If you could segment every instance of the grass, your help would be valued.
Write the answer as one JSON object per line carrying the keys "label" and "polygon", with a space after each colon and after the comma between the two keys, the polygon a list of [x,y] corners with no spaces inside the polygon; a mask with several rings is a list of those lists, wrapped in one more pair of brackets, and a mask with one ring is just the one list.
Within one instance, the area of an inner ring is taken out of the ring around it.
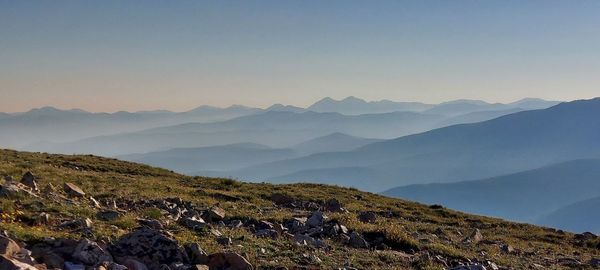
{"label": "grass", "polygon": [[[573,234],[525,224],[513,223],[493,218],[466,214],[437,206],[430,206],[359,191],[355,189],[316,184],[298,184],[282,185],[247,183],[227,179],[183,176],[166,170],[138,164],[93,156],[70,156],[0,150],[0,175],[9,175],[16,179],[29,170],[38,178],[38,184],[42,190],[50,184],[60,190],[65,182],[72,182],[79,186],[89,195],[101,200],[119,197],[133,199],[160,199],[178,197],[207,208],[217,204],[226,211],[227,217],[244,220],[253,219],[280,222],[295,216],[307,216],[308,212],[284,208],[275,208],[269,197],[275,193],[287,194],[297,199],[318,202],[336,197],[350,213],[326,213],[330,217],[352,229],[367,234],[384,235],[391,250],[352,249],[338,241],[326,240],[332,249],[326,250],[297,246],[284,238],[276,239],[257,238],[245,229],[218,228],[225,235],[233,238],[233,245],[225,246],[218,244],[214,236],[205,232],[191,231],[171,222],[167,227],[181,243],[197,242],[208,252],[216,252],[225,249],[243,253],[257,266],[263,268],[282,266],[290,268],[311,264],[305,255],[315,255],[323,261],[316,266],[325,269],[336,269],[348,265],[361,269],[443,269],[440,264],[423,259],[419,254],[425,252],[446,257],[493,261],[504,266],[511,266],[516,269],[526,268],[536,263],[551,269],[561,269],[561,266],[550,264],[543,258],[574,257],[584,262],[600,257],[599,240],[576,241]],[[79,233],[56,227],[61,221],[76,218],[91,218],[94,222],[94,237],[105,239],[116,239],[137,226],[136,218],[153,218],[167,222],[158,208],[147,208],[128,213],[113,221],[103,221],[96,218],[96,210],[85,200],[76,200],[70,205],[43,200],[20,196],[16,198],[0,198],[0,230],[4,230],[24,241],[34,241],[49,237],[82,238]],[[32,227],[27,217],[33,217],[43,212],[50,213],[50,225]],[[367,210],[380,213],[375,224],[361,223],[356,216],[358,212]],[[478,244],[466,244],[461,241],[476,228],[480,229],[486,241]],[[502,244],[509,244],[523,252],[519,255],[503,253],[498,246]],[[417,256],[408,256],[413,251],[418,251]]]}

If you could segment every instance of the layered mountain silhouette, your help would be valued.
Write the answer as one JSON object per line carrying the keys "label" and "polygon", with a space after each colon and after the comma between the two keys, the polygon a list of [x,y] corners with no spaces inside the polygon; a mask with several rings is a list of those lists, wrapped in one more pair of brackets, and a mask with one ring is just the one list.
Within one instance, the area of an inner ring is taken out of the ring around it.
{"label": "layered mountain silhouette", "polygon": [[[450,183],[424,184],[399,187],[383,192],[384,195],[409,199],[430,204],[440,204],[453,209],[490,216],[495,216],[517,221],[539,223],[543,225],[551,223],[552,217],[562,213],[555,211],[580,201],[600,196],[600,159],[581,159],[545,166],[540,168],[506,175],[479,180]],[[546,216],[545,222],[540,219]],[[600,218],[595,220],[600,222]]]}
{"label": "layered mountain silhouette", "polygon": [[596,197],[594,198],[581,201],[565,206],[550,213],[536,221],[537,224],[559,228],[575,232],[583,232],[588,231],[596,234],[600,234],[600,213],[597,208],[600,204],[600,197]]}
{"label": "layered mountain silhouette", "polygon": [[563,103],[547,109],[518,112],[480,123],[455,125],[426,132],[368,145],[350,152],[322,153],[300,158],[275,162],[247,168],[230,173],[244,179],[262,180],[275,179],[282,181],[297,181],[299,175],[310,175],[314,181],[324,181],[328,179],[333,182],[342,181],[343,177],[331,172],[339,168],[360,168],[372,174],[363,176],[363,180],[357,188],[373,191],[381,191],[397,186],[419,183],[451,182],[489,177],[522,171],[568,160],[600,157],[600,120],[595,116],[600,114],[600,98]]}
{"label": "layered mountain silhouette", "polygon": [[275,149],[264,145],[249,143],[241,143],[228,145],[193,148],[177,148],[164,151],[154,152],[142,154],[135,154],[119,156],[120,159],[158,166],[180,172],[191,174],[203,171],[217,171],[230,170],[272,161],[295,157],[299,155],[293,149]]}
{"label": "layered mountain silhouette", "polygon": [[5,147],[22,148],[26,146],[44,141],[51,142],[66,142],[94,136],[115,134],[123,132],[129,132],[168,125],[192,122],[208,122],[221,121],[259,112],[262,110],[241,106],[233,106],[225,108],[220,108],[208,106],[202,106],[186,112],[173,112],[161,110],[155,111],[103,113],[92,113],[81,110],[61,110],[51,107],[40,108],[21,113],[7,114],[0,116],[0,142]]}
{"label": "layered mountain silhouette", "polygon": [[435,115],[410,112],[396,112],[383,114],[347,115],[336,113],[319,113],[310,111],[302,113],[298,113],[283,111],[269,111],[264,113],[248,115],[225,121],[209,123],[189,123],[109,136],[94,137],[67,143],[33,145],[26,149],[31,150],[65,153],[91,153],[107,156],[149,152],[174,148],[187,148],[231,144],[247,142],[256,143],[278,148],[287,148],[311,138],[327,135],[336,132],[340,132],[359,137],[378,138],[392,138],[408,134],[416,133],[435,128],[442,117]]}

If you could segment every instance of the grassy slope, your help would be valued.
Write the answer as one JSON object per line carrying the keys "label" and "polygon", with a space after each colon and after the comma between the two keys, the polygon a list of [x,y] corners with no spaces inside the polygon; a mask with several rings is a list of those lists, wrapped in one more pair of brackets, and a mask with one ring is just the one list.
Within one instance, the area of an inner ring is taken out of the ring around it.
{"label": "grassy slope", "polygon": [[[38,183],[42,189],[49,183],[59,187],[65,182],[72,182],[97,199],[114,197],[135,198],[155,198],[178,197],[207,207],[218,204],[225,209],[229,217],[251,218],[281,222],[289,217],[308,214],[296,210],[274,207],[269,198],[274,192],[285,193],[301,199],[320,201],[336,197],[351,212],[347,214],[327,213],[330,218],[338,219],[350,229],[365,232],[381,232],[401,245],[414,247],[447,257],[488,259],[500,265],[524,268],[535,263],[549,267],[549,263],[561,257],[573,257],[585,262],[600,255],[598,249],[581,245],[574,239],[574,235],[534,226],[507,222],[497,219],[465,214],[447,209],[434,209],[420,204],[341,187],[307,184],[281,185],[242,183],[231,180],[184,176],[165,170],[137,164],[92,156],[68,156],[0,150],[0,175],[6,174],[18,179],[25,171],[31,171],[39,178]],[[412,267],[426,269],[441,269],[440,265],[420,264],[417,255],[411,262],[399,251],[374,251],[350,248],[332,240],[327,240],[333,250],[326,251],[292,245],[291,241],[256,238],[244,229],[219,228],[223,233],[235,239],[244,235],[244,240],[234,240],[234,245],[226,248],[245,254],[257,267],[305,265],[303,254],[315,254],[324,261],[319,265],[325,269],[341,267],[347,262],[360,269]],[[94,236],[100,239],[114,239],[136,226],[133,218],[154,215],[152,210],[130,213],[119,220],[108,223],[95,219],[95,209],[85,203],[69,205],[61,205],[45,200],[43,205],[33,203],[36,199],[24,197],[19,199],[0,199],[0,206],[6,218],[0,224],[0,228],[16,235],[23,240],[32,241],[48,236],[64,236],[76,238],[82,237],[66,230],[59,230],[52,226],[34,227],[26,225],[25,219],[43,211],[50,214],[55,225],[62,219],[78,217],[88,217],[94,220]],[[193,232],[176,225],[168,227],[182,243],[199,242],[208,253],[223,250],[212,235]],[[357,221],[356,214],[360,210],[391,211],[399,216],[391,218],[379,218],[376,224],[367,224]],[[487,241],[479,244],[464,244],[461,240],[475,228],[479,228]],[[500,244],[509,244],[521,250],[521,255],[510,255],[500,251]],[[431,235],[441,229],[449,237],[450,241]],[[237,201],[225,200],[223,194],[241,199]],[[259,252],[260,247],[267,251],[266,255]],[[6,221],[15,218],[11,223]]]}

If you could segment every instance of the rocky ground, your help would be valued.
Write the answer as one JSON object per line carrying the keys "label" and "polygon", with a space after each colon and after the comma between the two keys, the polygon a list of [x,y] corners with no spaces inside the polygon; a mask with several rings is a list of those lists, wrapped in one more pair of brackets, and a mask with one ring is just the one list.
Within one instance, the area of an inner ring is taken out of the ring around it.
{"label": "rocky ground", "polygon": [[437,205],[428,206],[340,187],[304,184],[288,185],[250,184],[230,180],[183,176],[164,170],[136,164],[89,156],[65,156],[0,150],[0,173],[4,178],[0,190],[0,269],[101,269],[106,270],[137,269],[447,269],[591,269],[600,267],[600,239],[591,233],[577,234],[456,212]]}

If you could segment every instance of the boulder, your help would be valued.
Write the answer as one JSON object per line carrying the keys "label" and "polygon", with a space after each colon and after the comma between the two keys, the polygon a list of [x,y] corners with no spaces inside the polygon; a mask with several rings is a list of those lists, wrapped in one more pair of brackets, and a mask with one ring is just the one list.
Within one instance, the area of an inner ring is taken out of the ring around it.
{"label": "boulder", "polygon": [[326,201],[323,206],[325,211],[334,212],[344,212],[345,210],[342,206],[342,205],[337,199],[333,198]]}
{"label": "boulder", "polygon": [[451,268],[448,270],[486,270],[486,267],[480,264],[467,264],[469,265],[464,265]]}
{"label": "boulder", "polygon": [[271,201],[278,205],[285,205],[293,203],[296,200],[290,196],[283,194],[279,193],[275,193],[271,195]]}
{"label": "boulder", "polygon": [[218,269],[239,270],[254,270],[253,266],[242,256],[236,253],[230,252],[224,252],[222,253],[217,253],[209,255],[209,261],[208,265],[210,269]]}
{"label": "boulder", "polygon": [[358,214],[358,218],[361,222],[366,223],[373,223],[376,221],[377,217],[377,216],[374,212],[370,211],[363,211],[365,212],[361,212]]}
{"label": "boulder", "polygon": [[76,247],[72,255],[73,258],[86,265],[92,266],[97,264],[101,262],[112,262],[113,260],[112,256],[103,248],[98,245],[98,244],[87,239],[83,239]]}
{"label": "boulder", "polygon": [[481,242],[484,238],[479,229],[475,229],[471,234],[471,235],[464,240],[464,242],[473,243],[477,243]]}
{"label": "boulder", "polygon": [[83,197],[85,196],[85,192],[79,187],[76,185],[72,183],[65,183],[63,187],[64,191],[70,196],[75,197]]}
{"label": "boulder", "polygon": [[369,246],[368,242],[366,241],[362,235],[356,232],[352,232],[350,235],[349,241],[348,244],[353,247],[356,248],[368,248]]}
{"label": "boulder", "polygon": [[5,270],[38,270],[37,268],[31,265],[21,262],[17,260],[4,255],[0,255],[0,269]]}
{"label": "boulder", "polygon": [[158,268],[161,264],[170,264],[174,262],[187,262],[188,258],[186,252],[178,244],[176,240],[165,232],[145,227],[141,227],[134,231],[121,237],[117,242],[112,245],[109,249],[114,257],[119,263],[121,259],[128,258],[134,258],[152,269]]}
{"label": "boulder", "polygon": [[147,227],[152,229],[161,230],[163,229],[163,225],[162,224],[159,220],[153,219],[137,219],[138,223],[142,226]]}
{"label": "boulder", "polygon": [[114,210],[102,210],[104,211],[99,211],[96,216],[97,216],[98,219],[106,221],[112,221],[117,219],[123,215],[119,212]]}
{"label": "boulder", "polygon": [[17,243],[13,240],[9,238],[4,236],[0,236],[0,255],[11,257],[20,251],[21,249]]}
{"label": "boulder", "polygon": [[195,243],[193,243],[185,245],[185,250],[187,253],[190,263],[195,264],[207,264],[209,260],[208,254],[201,248],[199,244]]}
{"label": "boulder", "polygon": [[322,213],[324,212],[317,211],[315,212],[313,212],[306,222],[306,225],[313,228],[322,226],[324,221],[328,218]]}
{"label": "boulder", "polygon": [[206,222],[201,218],[197,217],[190,217],[186,218],[180,218],[179,221],[180,224],[188,228],[188,229],[197,230],[201,229],[207,226]]}
{"label": "boulder", "polygon": [[34,176],[31,172],[26,172],[22,177],[20,183],[30,188],[34,191],[38,191],[38,186]]}
{"label": "boulder", "polygon": [[224,219],[225,217],[225,211],[219,207],[217,206],[213,206],[212,208],[205,212],[204,218],[210,222],[217,222]]}
{"label": "boulder", "polygon": [[144,264],[136,260],[131,258],[127,258],[122,262],[125,267],[127,267],[128,270],[148,270],[147,266]]}

